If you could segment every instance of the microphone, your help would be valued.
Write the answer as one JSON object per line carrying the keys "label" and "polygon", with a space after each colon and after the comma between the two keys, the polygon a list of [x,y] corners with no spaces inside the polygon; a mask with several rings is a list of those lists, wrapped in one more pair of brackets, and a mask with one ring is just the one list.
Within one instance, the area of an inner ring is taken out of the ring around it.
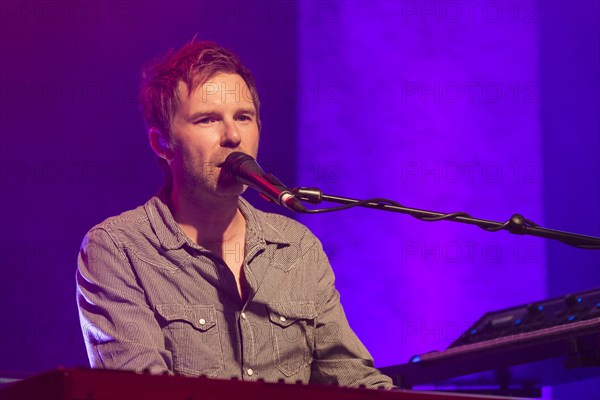
{"label": "microphone", "polygon": [[259,192],[262,196],[273,202],[299,213],[305,213],[306,209],[302,204],[284,184],[272,175],[264,172],[253,157],[241,152],[232,152],[225,160],[221,166],[232,174],[237,181],[253,188]]}

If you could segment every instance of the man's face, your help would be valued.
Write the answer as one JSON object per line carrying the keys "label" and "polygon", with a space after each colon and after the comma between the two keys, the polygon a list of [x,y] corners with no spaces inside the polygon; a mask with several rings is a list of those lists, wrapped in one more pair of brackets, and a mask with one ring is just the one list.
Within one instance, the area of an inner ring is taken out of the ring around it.
{"label": "man's face", "polygon": [[221,170],[220,166],[227,156],[235,151],[240,151],[256,157],[258,149],[259,133],[256,111],[250,91],[242,78],[238,74],[219,73],[197,88],[189,96],[187,84],[180,82],[178,88],[180,103],[173,118],[171,139],[172,157],[168,160],[173,178],[174,189],[191,195],[203,197],[210,196],[227,197],[236,196],[242,193],[244,188],[229,174]]}

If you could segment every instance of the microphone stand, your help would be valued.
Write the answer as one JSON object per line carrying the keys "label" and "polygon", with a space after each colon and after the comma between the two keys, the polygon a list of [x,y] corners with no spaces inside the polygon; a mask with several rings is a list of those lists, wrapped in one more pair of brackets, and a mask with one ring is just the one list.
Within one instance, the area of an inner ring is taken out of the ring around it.
{"label": "microphone stand", "polygon": [[307,213],[318,213],[328,211],[336,211],[355,206],[370,208],[399,213],[408,214],[418,219],[431,222],[432,221],[446,220],[474,225],[488,231],[508,230],[511,234],[528,235],[556,240],[572,246],[587,249],[600,249],[600,238],[596,237],[554,230],[541,227],[528,220],[520,214],[514,214],[506,223],[476,218],[464,213],[454,213],[450,214],[406,207],[392,201],[384,199],[360,200],[332,195],[323,194],[322,190],[315,188],[306,188],[302,187],[291,190],[298,199],[314,204],[318,204],[324,201],[346,205],[346,207],[318,210],[306,210]]}

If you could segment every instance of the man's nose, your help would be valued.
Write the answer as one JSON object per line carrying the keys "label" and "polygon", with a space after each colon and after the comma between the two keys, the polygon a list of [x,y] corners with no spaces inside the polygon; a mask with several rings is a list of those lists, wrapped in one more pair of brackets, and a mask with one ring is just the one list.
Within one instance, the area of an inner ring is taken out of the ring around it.
{"label": "man's nose", "polygon": [[223,147],[236,148],[240,145],[241,141],[241,137],[238,126],[236,124],[234,120],[228,121],[225,120],[223,126],[223,132],[221,140],[221,146]]}

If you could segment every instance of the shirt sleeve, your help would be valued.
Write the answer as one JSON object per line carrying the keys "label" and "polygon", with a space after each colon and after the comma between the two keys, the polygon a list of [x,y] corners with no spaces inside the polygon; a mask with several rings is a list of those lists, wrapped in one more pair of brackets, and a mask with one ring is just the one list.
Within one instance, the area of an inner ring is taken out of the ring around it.
{"label": "shirt sleeve", "polygon": [[76,275],[77,299],[80,321],[90,364],[94,368],[120,369],[172,374],[172,357],[170,352],[166,349],[161,329],[154,315],[153,310],[149,307],[143,290],[138,283],[130,262],[122,248],[104,228],[94,228],[85,237],[80,250]]}
{"label": "shirt sleeve", "polygon": [[311,368],[311,383],[336,384],[341,386],[356,387],[363,385],[368,388],[383,388],[390,389],[395,388],[390,378],[380,373],[374,366],[373,360],[368,351],[350,327],[340,301],[340,296],[334,284],[334,273],[319,241],[314,237],[315,242],[311,251],[307,252],[313,257],[317,254],[316,271],[311,268],[311,273],[316,272],[315,282],[318,289],[317,310],[318,317],[315,321],[315,330],[313,362]]}

